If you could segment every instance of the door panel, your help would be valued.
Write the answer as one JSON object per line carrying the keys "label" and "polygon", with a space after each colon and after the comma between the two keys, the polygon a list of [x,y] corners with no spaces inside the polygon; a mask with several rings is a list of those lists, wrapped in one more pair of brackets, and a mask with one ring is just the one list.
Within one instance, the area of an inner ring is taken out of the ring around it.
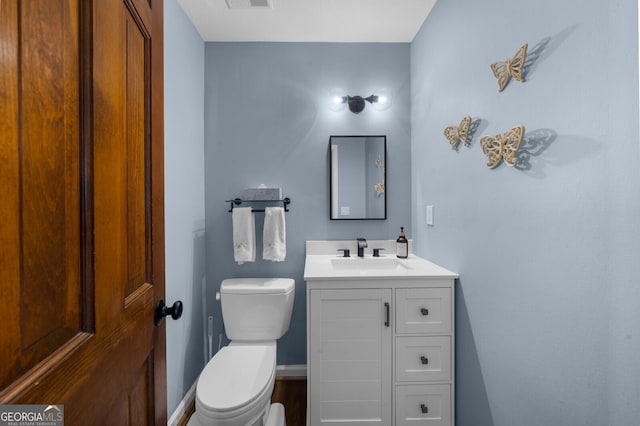
{"label": "door panel", "polygon": [[9,113],[0,118],[3,138],[0,154],[2,187],[1,230],[3,253],[0,268],[3,304],[8,310],[6,327],[1,328],[3,364],[0,368],[0,386],[5,387],[69,341],[81,329],[80,208],[79,171],[78,62],[77,53],[78,5],[74,2],[14,2],[3,2],[0,22],[2,93]]}
{"label": "door panel", "polygon": [[143,283],[148,281],[147,266],[148,242],[147,237],[148,213],[145,208],[148,188],[145,162],[148,157],[147,152],[147,137],[148,124],[147,115],[149,100],[148,91],[145,84],[149,79],[148,72],[150,68],[149,59],[147,53],[147,45],[149,38],[144,29],[139,26],[127,10],[125,17],[126,23],[126,95],[127,121],[126,146],[127,178],[126,182],[127,196],[127,243],[128,267],[127,294],[130,294]]}
{"label": "door panel", "polygon": [[0,248],[0,295],[8,311],[0,335],[0,403],[65,404],[65,424],[166,424],[165,326],[153,327],[154,306],[164,297],[162,31],[162,1],[102,0],[1,0],[0,5],[0,94],[4,103],[0,121]]}
{"label": "door panel", "polygon": [[[79,247],[80,231],[78,115],[78,94],[77,21],[78,5],[73,2],[52,1],[42,5],[31,1],[21,2],[21,27],[22,56],[20,74],[20,122],[21,135],[19,167],[21,214],[21,320],[22,350],[34,354],[44,354],[59,347],[80,330],[80,254]],[[47,22],[42,30],[41,20]],[[37,355],[31,359],[39,360]]]}

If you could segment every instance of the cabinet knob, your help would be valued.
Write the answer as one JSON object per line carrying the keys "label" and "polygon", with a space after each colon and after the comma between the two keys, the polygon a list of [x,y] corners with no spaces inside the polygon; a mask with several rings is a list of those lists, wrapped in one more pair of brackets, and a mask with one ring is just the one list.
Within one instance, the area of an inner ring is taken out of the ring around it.
{"label": "cabinet knob", "polygon": [[424,356],[422,356],[420,357],[421,363],[425,365],[429,363],[428,358]]}
{"label": "cabinet knob", "polygon": [[421,308],[420,311],[423,316],[425,316],[429,315],[429,310],[426,308]]}
{"label": "cabinet knob", "polygon": [[420,405],[421,411],[423,414],[427,414],[428,412],[428,407],[424,404],[422,404]]}

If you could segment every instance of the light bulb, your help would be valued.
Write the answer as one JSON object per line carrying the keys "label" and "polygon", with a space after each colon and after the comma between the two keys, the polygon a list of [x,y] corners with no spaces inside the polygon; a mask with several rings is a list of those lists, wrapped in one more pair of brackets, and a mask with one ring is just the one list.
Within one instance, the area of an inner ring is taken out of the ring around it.
{"label": "light bulb", "polygon": [[329,104],[329,108],[331,111],[338,112],[344,110],[347,106],[346,100],[346,96],[347,96],[345,91],[339,88],[335,88],[330,91],[329,96],[330,103]]}
{"label": "light bulb", "polygon": [[371,104],[373,108],[379,111],[383,111],[389,109],[391,106],[391,96],[389,90],[385,89],[379,89],[374,92],[374,94],[377,98],[377,102]]}

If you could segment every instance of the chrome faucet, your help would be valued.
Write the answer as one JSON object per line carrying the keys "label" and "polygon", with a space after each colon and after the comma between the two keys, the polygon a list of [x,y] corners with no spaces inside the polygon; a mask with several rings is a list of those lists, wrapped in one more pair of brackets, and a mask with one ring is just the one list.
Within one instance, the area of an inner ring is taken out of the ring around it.
{"label": "chrome faucet", "polygon": [[364,248],[369,247],[365,238],[357,238],[357,256],[360,257],[364,257]]}

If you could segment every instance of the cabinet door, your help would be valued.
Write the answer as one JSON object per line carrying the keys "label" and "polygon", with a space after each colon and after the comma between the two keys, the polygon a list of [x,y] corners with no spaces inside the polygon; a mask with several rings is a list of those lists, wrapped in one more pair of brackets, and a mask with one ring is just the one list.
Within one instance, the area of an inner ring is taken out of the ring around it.
{"label": "cabinet door", "polygon": [[309,414],[310,426],[329,424],[336,426],[356,424],[360,426],[377,425],[387,426],[391,424],[391,357],[392,349],[390,320],[391,316],[391,289],[360,289],[356,290],[310,290],[309,317],[309,384],[310,399]]}

